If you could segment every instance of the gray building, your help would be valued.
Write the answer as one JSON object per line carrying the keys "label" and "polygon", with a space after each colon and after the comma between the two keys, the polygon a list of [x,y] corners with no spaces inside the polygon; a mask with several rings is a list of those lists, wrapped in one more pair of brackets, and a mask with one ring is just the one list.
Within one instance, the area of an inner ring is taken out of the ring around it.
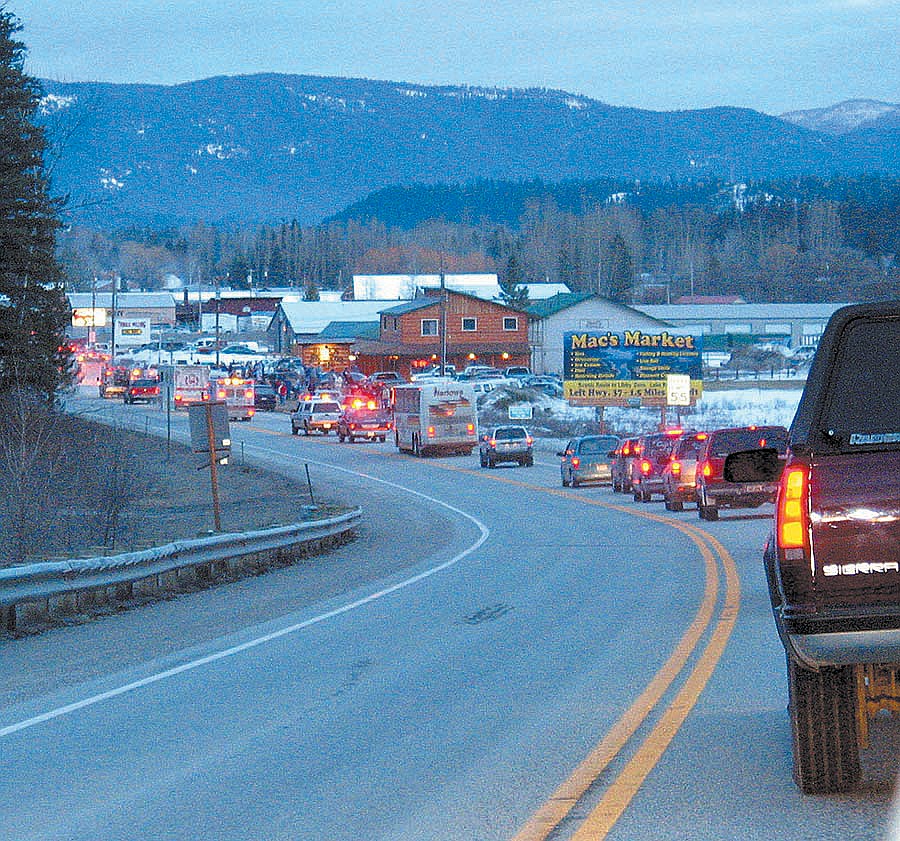
{"label": "gray building", "polygon": [[563,373],[564,333],[573,331],[612,332],[618,333],[627,330],[658,330],[672,326],[632,307],[616,303],[588,293],[559,294],[533,303],[527,310],[529,318],[529,340],[532,370],[536,373]]}
{"label": "gray building", "polygon": [[634,308],[653,318],[684,329],[694,335],[706,335],[715,336],[740,335],[788,339],[791,348],[817,344],[832,313],[846,304],[838,303],[809,304],[791,303],[753,304],[739,303],[735,304],[695,304],[653,305],[635,304]]}

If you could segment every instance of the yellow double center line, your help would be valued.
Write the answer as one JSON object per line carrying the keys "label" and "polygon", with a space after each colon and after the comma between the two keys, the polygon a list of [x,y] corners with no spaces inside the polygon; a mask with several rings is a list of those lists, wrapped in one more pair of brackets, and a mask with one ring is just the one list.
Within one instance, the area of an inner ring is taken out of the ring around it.
{"label": "yellow double center line", "polygon": [[[680,531],[696,545],[704,562],[705,582],[703,598],[693,619],[670,656],[642,692],[589,754],[510,841],[544,841],[568,816],[611,763],[625,748],[645,721],[660,704],[671,685],[685,669],[715,620],[706,647],[696,659],[683,684],[650,732],[606,790],[598,803],[571,837],[572,841],[603,841],[624,812],[677,733],[698,700],[720,659],[736,622],[740,604],[740,584],[735,563],[727,549],[710,533],[679,520],[624,506],[592,499],[567,491],[533,484],[453,465],[432,462],[429,466],[472,475],[570,499],[653,521]],[[719,561],[724,572],[725,594],[716,617],[719,589]]]}
{"label": "yellow double center line", "polygon": [[[603,841],[624,812],[677,733],[698,700],[720,659],[736,622],[740,604],[740,583],[735,563],[727,549],[708,532],[681,521],[621,505],[588,498],[567,491],[530,484],[492,474],[491,479],[566,498],[653,521],[680,531],[696,545],[704,562],[705,582],[703,598],[690,625],[669,657],[644,690],[570,776],[516,834],[511,841],[544,841],[565,819],[629,742],[648,717],[660,704],[666,692],[686,667],[715,619],[707,645],[695,662],[682,686],[645,739],[605,791],[598,803],[571,837],[572,841]],[[719,590],[719,561],[725,573],[725,594],[717,616],[715,616]],[[463,468],[441,465],[446,469],[459,470],[484,477],[483,473]]]}

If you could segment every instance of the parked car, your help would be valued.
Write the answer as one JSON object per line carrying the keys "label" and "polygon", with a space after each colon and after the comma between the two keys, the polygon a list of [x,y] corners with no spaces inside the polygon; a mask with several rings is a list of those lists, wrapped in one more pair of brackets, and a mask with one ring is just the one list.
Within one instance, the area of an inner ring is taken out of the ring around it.
{"label": "parked car", "polygon": [[664,498],[666,510],[682,512],[685,502],[696,503],[696,471],[697,461],[705,445],[707,432],[687,432],[678,439],[668,463],[663,470]]}
{"label": "parked car", "polygon": [[154,379],[137,379],[130,382],[125,391],[123,397],[125,403],[132,404],[140,401],[147,402],[158,401],[160,398],[160,385],[158,380]]}
{"label": "parked car", "polygon": [[379,371],[370,375],[368,378],[371,383],[389,387],[395,385],[401,385],[407,382],[399,372],[395,371]]}
{"label": "parked car", "polygon": [[631,463],[637,452],[638,438],[627,438],[620,441],[614,452],[610,462],[612,488],[614,492],[631,493]]}
{"label": "parked car", "polygon": [[387,409],[382,408],[376,400],[354,400],[350,406],[345,407],[337,423],[337,434],[340,442],[348,441],[352,444],[359,438],[371,440],[385,441],[393,426],[391,412]]}
{"label": "parked car", "polygon": [[709,432],[703,451],[699,454],[696,475],[696,490],[699,518],[712,522],[718,519],[720,508],[755,508],[765,503],[774,502],[778,488],[778,479],[755,483],[739,483],[727,481],[724,476],[725,459],[734,452],[755,450],[776,449],[781,460],[786,458],[788,430],[782,426],[749,426],[745,427],[719,429]]}
{"label": "parked car", "polygon": [[508,366],[503,373],[504,377],[510,380],[514,380],[520,385],[526,385],[533,375],[530,369],[526,366]]}
{"label": "parked car", "polygon": [[654,495],[663,495],[664,491],[663,472],[669,462],[674,446],[683,433],[683,429],[678,428],[642,436],[638,441],[639,452],[631,462],[631,488],[634,501],[649,503]]}
{"label": "parked car", "polygon": [[341,416],[341,405],[335,401],[312,398],[300,402],[297,408],[291,415],[292,434],[297,435],[302,430],[306,436],[316,431],[326,435],[332,430],[336,430]]}
{"label": "parked car", "polygon": [[521,466],[533,467],[533,438],[525,427],[517,425],[504,425],[491,428],[481,436],[479,447],[480,461],[481,467],[495,468],[497,464],[504,462],[516,462]]}
{"label": "parked car", "polygon": [[264,383],[254,383],[254,406],[257,410],[264,411],[274,411],[278,404],[278,397],[274,389],[271,385]]}
{"label": "parked car", "polygon": [[608,435],[589,435],[571,439],[564,450],[556,454],[561,458],[560,468],[562,485],[576,487],[590,482],[597,483],[611,483],[612,472],[611,467],[613,458],[612,453],[619,447],[620,441],[619,437]]}

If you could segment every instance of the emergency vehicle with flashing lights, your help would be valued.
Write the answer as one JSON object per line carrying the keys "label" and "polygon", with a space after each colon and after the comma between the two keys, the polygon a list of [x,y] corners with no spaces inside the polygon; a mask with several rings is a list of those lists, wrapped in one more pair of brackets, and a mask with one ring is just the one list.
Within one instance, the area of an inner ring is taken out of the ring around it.
{"label": "emergency vehicle with flashing lights", "polygon": [[337,434],[340,442],[348,441],[352,444],[358,439],[377,440],[383,443],[393,427],[392,417],[389,409],[382,408],[380,401],[371,396],[363,396],[357,395],[345,398],[341,415],[337,423]]}
{"label": "emergency vehicle with flashing lights", "polygon": [[216,401],[224,402],[227,407],[229,420],[249,421],[255,413],[255,403],[254,380],[237,377],[224,377],[211,382],[210,391]]}

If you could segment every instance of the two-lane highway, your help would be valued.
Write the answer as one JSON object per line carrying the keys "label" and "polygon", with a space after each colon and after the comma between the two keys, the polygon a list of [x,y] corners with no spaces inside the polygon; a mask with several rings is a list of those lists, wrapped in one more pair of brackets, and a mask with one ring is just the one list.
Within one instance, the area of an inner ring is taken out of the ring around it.
{"label": "two-lane highway", "polygon": [[[237,447],[275,472],[299,474],[308,463],[316,483],[367,511],[360,539],[325,559],[86,625],[0,645],[0,667],[8,686],[0,689],[0,839],[437,839],[878,838],[886,820],[893,768],[889,760],[875,761],[868,788],[853,798],[802,798],[792,786],[781,650],[772,627],[758,560],[768,523],[760,516],[732,516],[702,529],[694,511],[667,515],[660,505],[637,505],[605,488],[561,489],[556,461],[545,455],[534,468],[478,469],[477,458],[415,459],[399,455],[390,444],[338,444],[335,438],[292,437],[286,416],[278,414],[231,426]],[[110,412],[161,432],[166,416],[155,411],[74,399],[73,410]],[[174,429],[184,435],[184,418],[176,416]]]}

